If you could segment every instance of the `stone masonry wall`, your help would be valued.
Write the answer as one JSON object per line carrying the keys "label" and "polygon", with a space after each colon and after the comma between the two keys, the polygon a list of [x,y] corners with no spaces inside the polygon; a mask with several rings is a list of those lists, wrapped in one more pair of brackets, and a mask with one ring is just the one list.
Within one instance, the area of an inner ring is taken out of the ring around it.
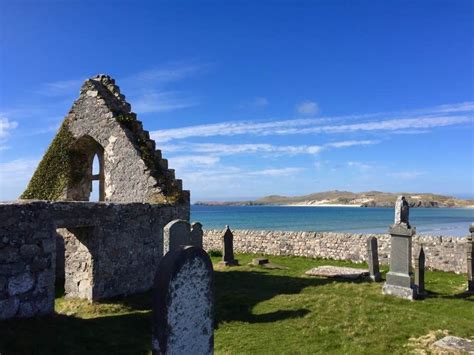
{"label": "stone masonry wall", "polygon": [[5,208],[0,204],[0,320],[15,317],[29,317],[51,313],[54,309],[55,249],[53,224],[47,217],[47,212],[32,205],[24,205],[21,209],[13,207]]}
{"label": "stone masonry wall", "polygon": [[[316,258],[324,258],[338,260],[347,260],[358,263],[367,261],[366,239],[371,236],[377,237],[378,241],[379,260],[383,264],[389,264],[390,246],[390,236],[386,234],[362,234],[319,232],[295,232],[248,230],[234,230],[234,252],[273,255],[302,256]],[[426,267],[438,270],[465,273],[467,269],[466,258],[466,238],[453,237],[415,236],[413,240],[413,248],[422,243],[426,257]],[[215,249],[222,250],[222,243],[221,238],[224,232],[223,230],[204,230],[204,246],[205,250]]]}
{"label": "stone masonry wall", "polygon": [[[67,297],[78,297],[93,300],[148,290],[152,287],[158,264],[163,254],[163,227],[170,221],[178,218],[189,219],[189,208],[185,206],[156,205],[137,203],[119,204],[115,203],[67,202],[25,201],[12,203],[0,203],[0,320],[15,317],[29,317],[53,312],[56,271],[56,256],[65,253],[65,289]],[[56,250],[57,233],[58,229],[65,234],[65,251]]]}

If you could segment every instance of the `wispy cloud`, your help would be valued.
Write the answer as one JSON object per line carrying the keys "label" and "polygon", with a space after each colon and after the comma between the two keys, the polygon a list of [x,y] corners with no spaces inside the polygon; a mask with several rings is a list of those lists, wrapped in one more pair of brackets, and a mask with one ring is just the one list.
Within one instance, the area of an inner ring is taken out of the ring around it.
{"label": "wispy cloud", "polygon": [[0,163],[0,200],[12,200],[18,197],[26,186],[40,160],[36,159],[17,159],[4,163]]}
{"label": "wispy cloud", "polygon": [[192,75],[205,71],[208,66],[209,65],[187,64],[180,63],[180,64],[169,65],[150,69],[135,73],[126,77],[122,81],[124,85],[142,86],[159,85],[163,85],[182,80]]}
{"label": "wispy cloud", "polygon": [[9,135],[10,131],[18,127],[18,123],[16,121],[12,121],[5,117],[0,117],[0,141],[4,139]]}
{"label": "wispy cloud", "polygon": [[66,80],[50,82],[43,84],[38,92],[38,93],[42,95],[54,97],[59,96],[68,96],[75,93],[79,93],[80,88],[85,78],[81,78],[83,79],[78,79]]}
{"label": "wispy cloud", "polygon": [[[473,122],[474,104],[463,103],[459,104],[436,106],[431,109],[415,110],[410,112],[380,113],[373,115],[360,115],[329,117],[314,119],[300,119],[265,121],[249,121],[227,122],[212,124],[191,126],[151,132],[152,137],[157,141],[161,142],[192,137],[224,136],[247,135],[266,136],[270,135],[335,134],[366,132],[376,132],[399,133],[406,131],[413,133],[417,131],[425,132],[426,130],[469,123]],[[373,117],[372,119],[357,123],[343,122],[339,124],[327,124],[336,121],[351,121]]]}
{"label": "wispy cloud", "polygon": [[265,169],[263,170],[251,171],[247,173],[248,175],[259,176],[289,176],[294,175],[303,171],[307,169],[303,168],[293,167],[287,167],[285,168]]}
{"label": "wispy cloud", "polygon": [[418,178],[420,176],[425,174],[424,172],[416,171],[408,171],[406,172],[398,172],[388,173],[389,176],[394,178],[401,179],[406,179],[406,180]]}
{"label": "wispy cloud", "polygon": [[239,105],[239,108],[244,109],[250,108],[251,109],[260,109],[265,107],[269,105],[269,101],[267,98],[263,97],[257,97],[255,98],[249,102],[243,103]]}
{"label": "wispy cloud", "polygon": [[196,105],[197,103],[195,100],[181,97],[179,92],[172,91],[158,92],[154,91],[150,91],[137,98],[134,101],[133,108],[138,114],[161,112],[166,112],[191,107]]}
{"label": "wispy cloud", "polygon": [[230,144],[208,143],[187,143],[163,145],[160,147],[167,152],[190,152],[211,154],[215,156],[224,156],[240,154],[262,154],[285,155],[297,155],[304,154],[315,155],[326,149],[333,148],[343,148],[361,145],[361,146],[368,145],[377,144],[379,141],[367,140],[352,140],[346,141],[334,142],[322,145],[282,145],[284,146],[269,144]]}
{"label": "wispy cloud", "polygon": [[319,106],[316,102],[312,101],[305,101],[296,105],[296,110],[299,114],[306,115],[313,115],[313,116],[319,113]]}
{"label": "wispy cloud", "polygon": [[359,162],[355,161],[351,161],[347,163],[348,167],[357,169],[362,170],[368,170],[372,168],[372,166],[366,163]]}

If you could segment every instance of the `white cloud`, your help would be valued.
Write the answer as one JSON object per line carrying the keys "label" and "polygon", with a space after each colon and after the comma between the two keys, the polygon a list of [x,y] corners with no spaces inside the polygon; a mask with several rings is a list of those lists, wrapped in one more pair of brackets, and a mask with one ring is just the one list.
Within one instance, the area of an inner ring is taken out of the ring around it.
{"label": "white cloud", "polygon": [[140,97],[134,99],[133,109],[138,113],[166,112],[191,107],[196,105],[197,103],[191,99],[187,99],[180,97],[179,93],[172,91],[159,92],[151,91],[144,94]]}
{"label": "white cloud", "polygon": [[169,164],[171,168],[178,169],[183,169],[199,167],[208,167],[216,165],[220,161],[220,157],[205,155],[196,155],[194,156],[188,155],[184,156],[178,156],[169,158]]}
{"label": "white cloud", "polygon": [[17,159],[9,162],[0,163],[0,200],[12,200],[17,198],[22,193],[38,164],[39,160],[37,159]]}
{"label": "white cloud", "polygon": [[166,84],[171,82],[175,82],[186,78],[193,74],[197,73],[203,70],[208,66],[204,65],[196,65],[180,64],[171,66],[151,69],[142,71],[131,75],[123,79],[122,81],[125,85],[142,86]]}
{"label": "white cloud", "polygon": [[9,131],[13,130],[13,129],[17,128],[18,124],[16,121],[12,121],[5,117],[0,117],[0,139],[4,139],[9,135]]}
{"label": "white cloud", "polygon": [[363,145],[371,145],[379,143],[379,141],[369,140],[350,140],[348,141],[344,141],[329,143],[325,145],[325,147],[340,148],[350,147],[354,146]]}
{"label": "white cloud", "polygon": [[282,168],[268,169],[253,171],[247,173],[248,175],[259,176],[289,176],[294,175],[305,170],[304,168],[290,167],[285,167],[287,168]]}
{"label": "white cloud", "polygon": [[39,93],[46,96],[66,96],[70,95],[74,93],[79,93],[81,86],[85,79],[75,79],[71,80],[67,80],[51,82],[43,84],[41,88],[38,92]]}
{"label": "white cloud", "polygon": [[319,113],[319,107],[317,103],[312,101],[306,101],[296,105],[296,109],[298,113],[305,115],[315,115]]}
{"label": "white cloud", "polygon": [[408,180],[410,179],[414,179],[424,174],[424,172],[414,171],[409,171],[407,172],[397,172],[389,173],[388,175],[395,178],[400,179],[404,179]]}
{"label": "white cloud", "polygon": [[359,162],[351,161],[346,164],[350,167],[362,170],[368,170],[372,168],[372,166],[368,164]]}
{"label": "white cloud", "polygon": [[[175,139],[182,139],[192,137],[226,136],[245,135],[267,136],[272,135],[318,134],[334,134],[370,132],[406,133],[408,130],[412,134],[416,132],[423,133],[430,129],[464,124],[473,122],[473,116],[474,104],[464,103],[457,105],[449,105],[437,106],[431,109],[427,109],[415,111],[402,113],[383,113],[364,115],[357,115],[321,118],[317,119],[303,119],[281,120],[261,122],[257,121],[249,121],[227,122],[170,129],[151,132],[152,138],[159,142],[165,142]],[[353,120],[372,118],[371,121],[352,123],[342,123]],[[340,124],[327,124],[327,122],[344,121]],[[465,113],[456,113],[461,111]]]}

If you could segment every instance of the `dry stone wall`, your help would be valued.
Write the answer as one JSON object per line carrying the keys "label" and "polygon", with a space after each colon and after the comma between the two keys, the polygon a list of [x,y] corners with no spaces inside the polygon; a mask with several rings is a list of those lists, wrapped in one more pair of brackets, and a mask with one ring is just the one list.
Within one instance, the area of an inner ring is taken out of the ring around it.
{"label": "dry stone wall", "polygon": [[[367,239],[372,236],[376,237],[378,241],[379,260],[381,264],[388,264],[390,253],[390,236],[386,234],[359,234],[324,232],[301,232],[279,231],[249,230],[233,230],[234,238],[234,252],[272,255],[299,256],[340,260],[346,260],[358,263],[367,261]],[[415,236],[413,240],[414,248],[421,243],[425,251],[427,268],[458,273],[465,273],[467,269],[466,256],[466,247],[467,237]],[[204,250],[216,249],[221,250],[223,230],[204,230]]]}

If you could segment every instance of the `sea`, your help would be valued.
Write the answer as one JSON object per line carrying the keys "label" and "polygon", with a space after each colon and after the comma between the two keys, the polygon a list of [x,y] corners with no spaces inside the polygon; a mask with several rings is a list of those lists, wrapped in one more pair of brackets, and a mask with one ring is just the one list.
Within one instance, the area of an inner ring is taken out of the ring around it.
{"label": "sea", "polygon": [[[320,231],[366,233],[387,233],[389,224],[393,223],[394,213],[394,208],[323,207],[289,206],[213,206],[191,205],[191,220],[202,223],[204,229],[223,229],[227,224],[232,229],[246,229],[292,231]],[[469,225],[474,222],[474,209],[462,208],[411,208],[410,213],[410,224],[416,228],[417,234],[440,236],[465,236],[469,234]]]}

